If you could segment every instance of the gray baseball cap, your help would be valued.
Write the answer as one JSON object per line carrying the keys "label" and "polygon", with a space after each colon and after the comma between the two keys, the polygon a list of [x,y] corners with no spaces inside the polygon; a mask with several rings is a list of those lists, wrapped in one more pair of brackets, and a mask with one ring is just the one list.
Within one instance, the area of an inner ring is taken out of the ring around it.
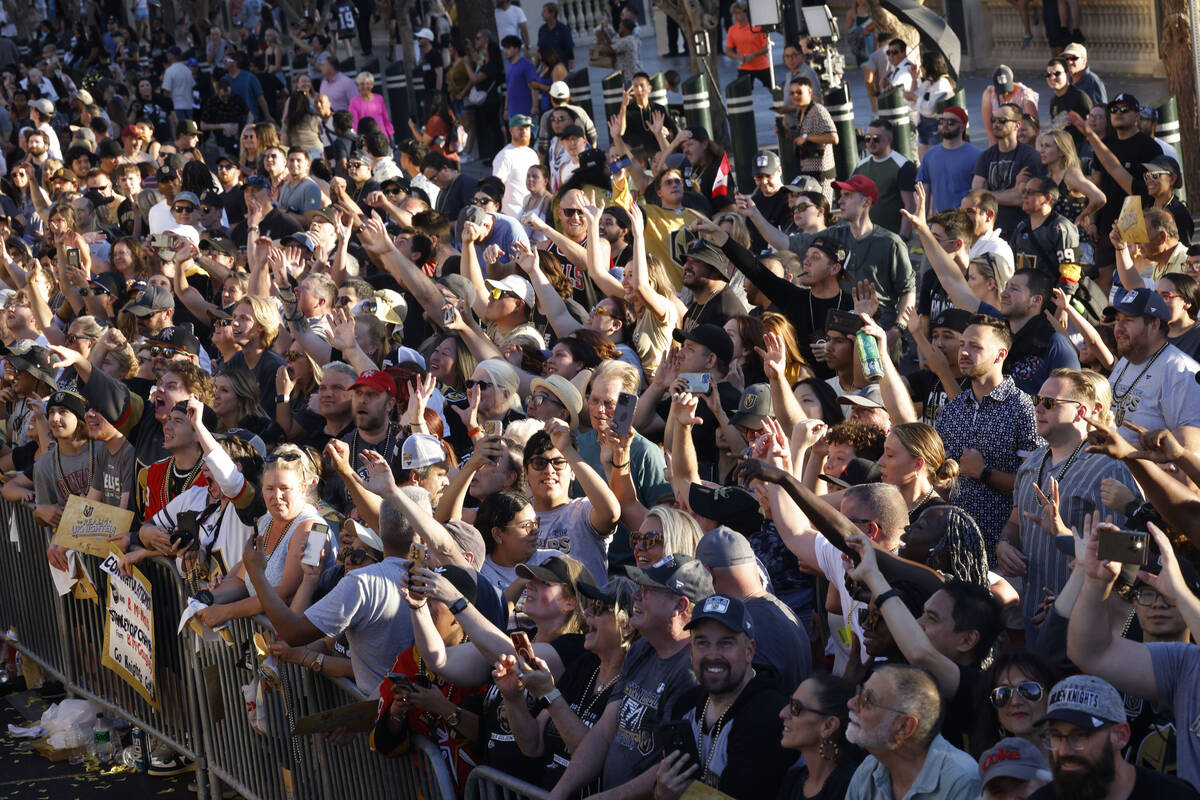
{"label": "gray baseball cap", "polygon": [[981,755],[979,762],[979,768],[981,784],[985,786],[993,779],[1004,777],[1025,781],[1037,778],[1048,782],[1052,777],[1049,765],[1040,751],[1029,741],[1016,737],[1006,737]]}
{"label": "gray baseball cap", "polygon": [[727,526],[721,525],[703,535],[697,544],[696,557],[707,568],[720,568],[756,562],[755,554],[747,538]]}
{"label": "gray baseball cap", "polygon": [[1062,721],[1090,730],[1095,730],[1111,724],[1124,722],[1126,718],[1124,703],[1120,694],[1112,685],[1098,677],[1084,674],[1067,678],[1054,685],[1050,692],[1046,714],[1037,724],[1055,720]]}

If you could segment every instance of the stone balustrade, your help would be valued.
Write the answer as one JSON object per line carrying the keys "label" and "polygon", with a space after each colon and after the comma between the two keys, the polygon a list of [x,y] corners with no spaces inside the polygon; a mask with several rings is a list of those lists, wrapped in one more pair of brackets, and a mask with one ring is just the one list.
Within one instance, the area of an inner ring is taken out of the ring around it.
{"label": "stone balustrade", "polygon": [[592,45],[595,41],[595,29],[601,25],[604,15],[607,11],[607,4],[602,0],[563,0],[559,5],[559,20],[568,25],[577,46]]}

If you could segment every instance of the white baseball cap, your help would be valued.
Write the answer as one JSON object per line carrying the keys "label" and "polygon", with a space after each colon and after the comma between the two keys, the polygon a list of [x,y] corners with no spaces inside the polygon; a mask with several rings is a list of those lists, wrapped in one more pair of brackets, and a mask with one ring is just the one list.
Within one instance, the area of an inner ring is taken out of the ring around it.
{"label": "white baseball cap", "polygon": [[435,34],[428,28],[422,28],[415,33],[415,37],[419,39],[425,39],[429,41],[435,41]]}
{"label": "white baseball cap", "polygon": [[198,230],[194,226],[188,225],[178,225],[164,231],[164,233],[181,237],[189,240],[194,246],[199,247],[200,237]]}
{"label": "white baseball cap", "polygon": [[441,463],[446,462],[447,458],[446,452],[441,442],[436,436],[422,433],[413,433],[405,439],[401,453],[401,468],[406,469],[419,469]]}
{"label": "white baseball cap", "polygon": [[499,280],[485,279],[485,285],[490,290],[497,290],[503,292],[511,292],[524,301],[528,307],[533,308],[536,302],[534,289],[528,280],[520,276],[513,274]]}
{"label": "white baseball cap", "polygon": [[570,90],[568,85],[562,80],[553,82],[549,90],[549,94],[551,98],[564,100],[570,98]]}

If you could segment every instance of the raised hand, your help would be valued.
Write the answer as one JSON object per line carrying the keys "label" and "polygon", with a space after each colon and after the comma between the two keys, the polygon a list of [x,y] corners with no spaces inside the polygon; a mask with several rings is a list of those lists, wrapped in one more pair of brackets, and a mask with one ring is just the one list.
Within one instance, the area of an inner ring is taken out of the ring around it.
{"label": "raised hand", "polygon": [[862,279],[852,287],[852,297],[854,302],[853,311],[858,314],[864,314],[872,318],[878,312],[879,306],[878,294],[874,283],[868,279]]}
{"label": "raised hand", "polygon": [[1106,425],[1093,416],[1089,416],[1085,418],[1090,430],[1087,437],[1088,446],[1086,452],[1102,454],[1114,459],[1122,459],[1130,456],[1136,451],[1113,427]]}
{"label": "raised hand", "polygon": [[376,217],[372,217],[361,224],[357,233],[360,243],[367,252],[380,256],[384,256],[396,249],[387,232],[384,223]]}
{"label": "raised hand", "polygon": [[1138,450],[1133,454],[1134,458],[1160,463],[1172,463],[1177,462],[1185,456],[1186,452],[1172,432],[1167,428],[1151,430],[1146,429],[1129,421],[1125,421],[1122,426],[1138,434]]}

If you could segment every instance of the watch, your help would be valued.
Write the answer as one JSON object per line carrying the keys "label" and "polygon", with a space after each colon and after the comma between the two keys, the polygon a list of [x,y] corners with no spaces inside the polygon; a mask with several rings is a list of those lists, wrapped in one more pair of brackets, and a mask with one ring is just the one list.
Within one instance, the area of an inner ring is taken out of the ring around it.
{"label": "watch", "polygon": [[881,610],[884,603],[893,597],[901,597],[900,591],[894,588],[892,588],[881,593],[873,598],[876,608]]}
{"label": "watch", "polygon": [[542,708],[548,708],[555,701],[562,697],[561,691],[557,687],[542,698]]}
{"label": "watch", "polygon": [[456,616],[464,610],[466,609],[469,604],[465,597],[460,597],[448,607],[449,611]]}
{"label": "watch", "polygon": [[275,402],[278,404],[284,403],[288,403],[289,399],[287,395],[283,394],[275,394]]}
{"label": "watch", "polygon": [[324,654],[322,653],[316,656],[311,666],[311,670],[314,672],[321,673],[323,669]]}

